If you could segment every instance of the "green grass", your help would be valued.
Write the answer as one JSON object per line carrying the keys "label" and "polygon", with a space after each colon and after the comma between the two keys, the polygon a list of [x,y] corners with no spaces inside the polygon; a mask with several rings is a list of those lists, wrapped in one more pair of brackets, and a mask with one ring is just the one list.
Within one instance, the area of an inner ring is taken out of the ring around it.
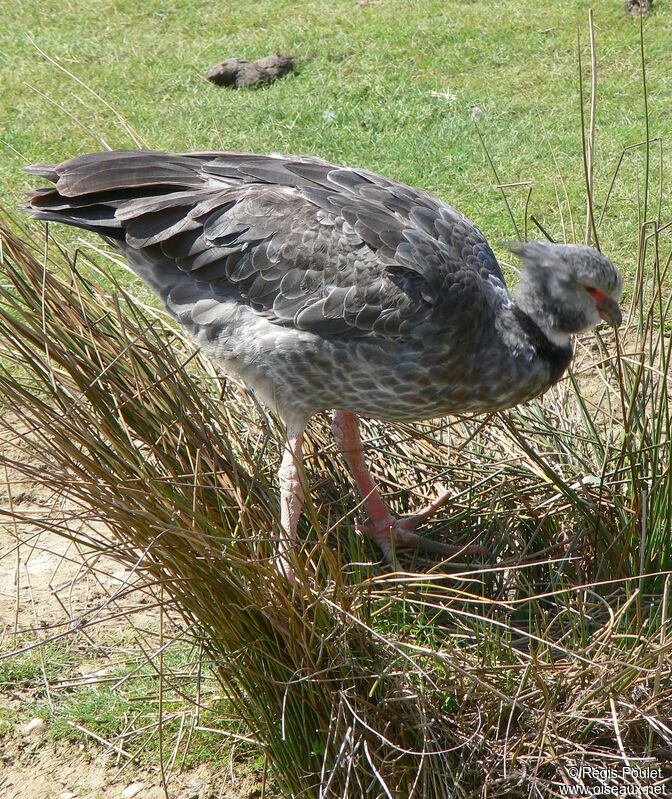
{"label": "green grass", "polygon": [[[70,672],[73,668],[75,661],[71,653],[71,648],[62,646],[57,643],[49,643],[39,648],[32,648],[9,659],[0,660],[0,692],[14,691],[24,689],[36,689],[39,684],[44,685],[45,677],[50,680]],[[14,639],[10,647],[6,644],[1,648],[0,653],[15,649],[23,643]]]}
{"label": "green grass", "polygon": [[[30,647],[36,641],[28,634],[4,644],[0,655],[25,647],[25,651],[0,660],[0,712],[4,696],[21,696],[21,706],[0,722],[0,736],[13,735],[16,724],[24,724],[38,716],[49,723],[47,737],[52,743],[69,742],[91,746],[108,745],[114,753],[121,751],[140,765],[155,764],[160,748],[177,752],[179,767],[192,767],[206,762],[212,769],[227,767],[232,755],[231,747],[219,732],[208,732],[201,727],[241,734],[241,727],[227,702],[220,697],[211,664],[198,656],[198,651],[191,642],[173,641],[164,649],[160,676],[156,658],[139,651],[137,638],[133,647],[115,648],[115,641],[106,642],[106,649],[115,654],[116,663],[72,638]],[[256,771],[260,767],[251,747],[238,745],[235,756],[241,770]],[[159,701],[165,714],[160,727],[162,740],[159,744]]]}
{"label": "green grass", "polygon": [[[27,37],[103,97],[136,129],[146,146],[170,150],[219,149],[313,153],[334,161],[365,166],[435,192],[473,218],[496,246],[515,236],[471,119],[472,103],[485,112],[479,123],[502,181],[532,181],[531,210],[556,239],[562,235],[555,194],[551,149],[566,180],[580,239],[583,226],[582,165],[577,70],[577,30],[582,30],[585,75],[588,71],[586,5],[582,2],[456,2],[388,0],[361,6],[353,0],[318,2],[271,0],[226,3],[69,0],[50,9],[32,0],[5,0],[0,28],[0,69],[3,75],[0,187],[5,205],[12,205],[31,181],[19,171],[23,162],[58,161],[101,145],[38,90],[114,148],[134,145],[111,111],[39,54]],[[599,80],[595,190],[598,205],[604,198],[622,148],[643,140],[645,131],[639,63],[639,22],[623,14],[619,1],[595,0]],[[209,65],[229,55],[256,57],[278,50],[302,57],[299,74],[259,90],[233,91],[208,84],[202,77]],[[666,56],[672,31],[672,20],[663,8],[645,21],[651,136],[666,135],[672,123],[666,98],[672,90],[672,79]],[[630,152],[603,224],[610,255],[631,275],[635,266],[630,245],[639,224],[632,210],[643,153]],[[527,189],[510,192],[519,227]],[[449,92],[450,101],[434,95]]]}

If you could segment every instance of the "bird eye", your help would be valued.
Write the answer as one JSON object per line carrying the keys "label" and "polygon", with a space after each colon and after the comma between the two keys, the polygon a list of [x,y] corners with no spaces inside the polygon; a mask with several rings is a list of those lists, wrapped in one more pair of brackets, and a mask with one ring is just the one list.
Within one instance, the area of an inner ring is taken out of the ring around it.
{"label": "bird eye", "polygon": [[606,295],[602,292],[596,289],[587,287],[586,291],[587,290],[592,296],[596,301],[598,301],[606,299]]}

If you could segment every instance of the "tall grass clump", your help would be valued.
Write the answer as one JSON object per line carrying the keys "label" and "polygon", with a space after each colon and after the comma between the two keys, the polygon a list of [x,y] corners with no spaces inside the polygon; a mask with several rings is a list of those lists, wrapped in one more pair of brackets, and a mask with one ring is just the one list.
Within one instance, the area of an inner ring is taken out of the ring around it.
{"label": "tall grass clump", "polygon": [[[135,304],[115,283],[111,292],[97,288],[83,272],[95,273],[95,265],[71,261],[57,248],[42,258],[38,241],[23,239],[2,227],[1,359],[0,388],[6,412],[1,423],[7,436],[21,440],[24,458],[4,462],[61,494],[98,524],[75,533],[60,524],[55,531],[143,570],[150,585],[175,605],[215,662],[227,696],[272,764],[275,776],[288,795],[371,795],[372,784],[405,786],[408,793],[442,796],[461,733],[441,728],[442,709],[449,700],[425,659],[376,629],[372,618],[387,610],[369,582],[342,574],[336,554],[317,540],[307,566],[297,558],[298,585],[292,588],[276,571],[270,541],[279,531],[272,480],[276,432],[255,404],[230,383],[220,388],[211,370],[158,315]],[[343,479],[333,468],[334,494],[348,496]],[[418,768],[427,760],[434,763],[433,769]]]}
{"label": "tall grass clump", "polygon": [[[246,726],[244,738],[260,749],[285,796],[299,798],[523,797],[620,794],[664,795],[672,778],[672,643],[670,611],[672,489],[670,437],[669,224],[643,206],[626,324],[616,336],[592,335],[578,342],[576,362],[567,378],[541,400],[493,418],[390,427],[368,423],[376,472],[400,513],[442,479],[456,488],[448,514],[452,537],[488,543],[497,559],[482,568],[407,562],[409,572],[390,574],[379,569],[354,528],[355,509],[349,480],[331,445],[324,419],[314,419],[306,449],[311,496],[300,530],[305,544],[294,554],[295,585],[284,580],[274,567],[272,539],[280,533],[275,472],[281,438],[275,422],[246,393],[222,379],[162,315],[132,299],[114,278],[103,256],[72,255],[51,238],[6,218],[0,230],[0,395],[4,408],[0,428],[20,444],[21,458],[2,456],[3,463],[65,496],[76,517],[97,523],[75,529],[47,519],[37,524],[133,566],[164,605],[175,609],[211,660],[226,697]],[[586,179],[591,234],[607,247],[589,172],[595,154],[588,124]]]}

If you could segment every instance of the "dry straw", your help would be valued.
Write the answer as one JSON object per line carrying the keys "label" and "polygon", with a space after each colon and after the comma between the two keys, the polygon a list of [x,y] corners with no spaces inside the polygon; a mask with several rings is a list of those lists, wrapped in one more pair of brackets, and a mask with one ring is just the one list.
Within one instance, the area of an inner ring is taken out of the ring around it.
{"label": "dry straw", "polygon": [[[666,308],[654,286],[639,330],[630,333],[617,360],[614,343],[595,353],[582,348],[574,375],[548,399],[483,425],[460,419],[450,427],[367,428],[382,458],[377,465],[388,491],[406,488],[397,498],[398,509],[428,491],[439,474],[458,492],[450,512],[452,536],[485,538],[497,551],[497,562],[482,570],[422,563],[422,572],[388,575],[377,568],[352,526],[358,514],[343,468],[333,454],[323,419],[315,421],[306,450],[313,497],[301,532],[307,543],[294,559],[298,582],[292,587],[274,570],[271,541],[279,532],[274,474],[279,438],[274,422],[240,389],[223,381],[160,314],[135,302],[92,258],[78,257],[7,222],[1,230],[0,373],[4,434],[19,441],[24,455],[5,464],[64,494],[81,517],[105,522],[75,531],[60,523],[55,531],[137,567],[164,602],[175,608],[211,657],[224,690],[287,797],[462,797],[479,795],[485,778],[489,796],[553,795],[561,784],[593,783],[574,768],[609,762],[654,765],[668,757],[672,741],[672,640],[667,629],[670,483],[668,386],[669,342],[653,322]],[[656,782],[657,777],[623,777],[615,781]],[[581,392],[584,370],[593,377]]]}

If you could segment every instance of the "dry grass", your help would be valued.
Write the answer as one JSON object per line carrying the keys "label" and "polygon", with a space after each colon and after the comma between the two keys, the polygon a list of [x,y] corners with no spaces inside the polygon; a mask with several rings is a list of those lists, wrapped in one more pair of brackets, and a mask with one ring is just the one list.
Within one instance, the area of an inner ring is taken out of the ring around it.
{"label": "dry grass", "polygon": [[[562,785],[661,783],[652,767],[665,764],[672,751],[672,638],[669,631],[670,498],[668,385],[669,341],[659,323],[662,295],[642,280],[640,296],[654,297],[619,346],[583,348],[574,375],[547,399],[483,424],[462,419],[447,427],[367,428],[379,457],[376,467],[388,492],[405,489],[395,500],[402,511],[409,496],[431,493],[434,476],[453,483],[459,493],[451,510],[452,535],[464,540],[475,536],[497,549],[497,564],[481,570],[433,567],[397,576],[382,573],[353,529],[352,491],[320,419],[313,426],[307,451],[313,494],[302,530],[306,543],[294,560],[299,583],[290,587],[273,568],[271,538],[279,533],[275,478],[279,434],[274,422],[245,393],[218,378],[208,363],[157,313],[134,302],[97,263],[79,253],[75,261],[57,245],[7,223],[2,227],[2,292],[0,296],[0,395],[14,413],[3,418],[4,433],[18,438],[27,458],[7,464],[67,496],[73,515],[106,523],[82,527],[78,541],[134,566],[161,602],[175,610],[215,663],[219,681],[287,796],[352,797],[554,796]],[[575,768],[612,765],[617,776],[576,775]],[[597,360],[596,378],[582,388],[584,367]],[[637,777],[623,775],[626,764],[650,767]]]}

